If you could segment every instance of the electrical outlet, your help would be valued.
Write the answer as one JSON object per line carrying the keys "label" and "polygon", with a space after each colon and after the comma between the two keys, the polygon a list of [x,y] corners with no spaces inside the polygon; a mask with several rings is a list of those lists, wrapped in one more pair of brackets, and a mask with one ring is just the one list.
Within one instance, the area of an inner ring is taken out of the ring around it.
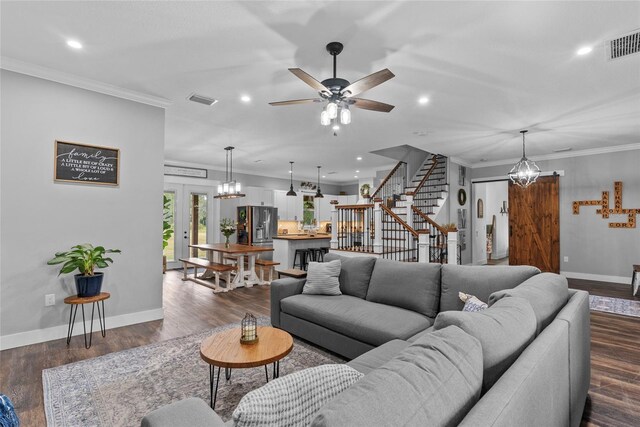
{"label": "electrical outlet", "polygon": [[568,256],[564,256],[564,259],[563,259],[565,263],[568,262],[569,262],[569,258]]}
{"label": "electrical outlet", "polygon": [[49,294],[45,295],[45,306],[51,306],[55,305],[55,294]]}

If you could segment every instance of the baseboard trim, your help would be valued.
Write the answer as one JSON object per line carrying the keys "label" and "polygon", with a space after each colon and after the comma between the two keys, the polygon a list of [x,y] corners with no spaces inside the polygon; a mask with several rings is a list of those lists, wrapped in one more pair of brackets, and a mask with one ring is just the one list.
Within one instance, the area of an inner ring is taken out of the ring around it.
{"label": "baseboard trim", "polygon": [[631,276],[627,277],[621,276],[614,276],[593,274],[573,272],[560,271],[560,273],[568,278],[588,280],[599,281],[603,282],[616,283],[621,283],[623,284],[631,282]]}
{"label": "baseboard trim", "polygon": [[[64,338],[67,336],[68,324],[58,326],[8,335],[0,336],[0,350],[2,350]],[[162,308],[107,317],[110,320],[106,320],[107,329],[111,329],[134,324],[163,319],[164,315]],[[76,324],[74,328],[73,336],[84,334],[82,330],[81,319],[76,318]],[[98,319],[94,318],[94,334],[99,328]],[[87,319],[88,326],[90,320]]]}

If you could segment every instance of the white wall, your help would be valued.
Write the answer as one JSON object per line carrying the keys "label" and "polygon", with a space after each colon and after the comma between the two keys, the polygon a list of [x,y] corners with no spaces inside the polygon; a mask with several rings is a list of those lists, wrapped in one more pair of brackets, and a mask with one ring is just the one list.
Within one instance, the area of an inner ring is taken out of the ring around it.
{"label": "white wall", "polygon": [[508,181],[499,181],[484,184],[486,187],[486,198],[484,201],[484,222],[486,226],[491,224],[493,215],[496,215],[496,228],[494,232],[494,242],[492,254],[492,259],[498,259],[508,256],[509,233],[508,235],[509,219],[508,215],[504,215],[500,214],[500,209],[504,200],[508,203]]}
{"label": "white wall", "polygon": [[[164,131],[164,109],[154,107],[24,75],[1,70],[1,196],[0,347],[5,348],[65,337],[69,308],[61,300],[75,292],[72,275],[57,277],[58,268],[46,264],[56,251],[66,250],[72,245],[88,242],[121,249],[123,254],[113,256],[115,263],[105,271],[103,290],[110,292],[112,296],[105,304],[108,328],[162,317],[162,277],[161,268],[162,246],[162,208]],[[53,183],[54,143],[55,139],[120,148],[120,185],[116,187]],[[56,294],[56,305],[44,307],[44,294]],[[79,322],[74,332],[83,333]]]}
{"label": "white wall", "polygon": [[[487,263],[486,242],[486,222],[492,220],[486,216],[487,198],[487,183],[479,183],[473,185],[473,210],[472,215],[473,221],[472,234],[473,236],[469,243],[472,245],[472,258],[473,264],[479,265],[483,265]],[[478,218],[476,207],[479,199],[482,199],[485,207],[485,216],[482,218]]]}

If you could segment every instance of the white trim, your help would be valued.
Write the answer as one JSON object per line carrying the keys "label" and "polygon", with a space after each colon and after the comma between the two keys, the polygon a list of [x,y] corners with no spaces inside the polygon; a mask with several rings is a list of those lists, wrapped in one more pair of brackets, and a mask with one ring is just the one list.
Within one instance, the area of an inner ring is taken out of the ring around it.
{"label": "white trim", "polygon": [[448,158],[454,163],[465,167],[473,168],[474,167],[472,163],[466,161],[454,156]]}
{"label": "white trim", "polygon": [[[488,181],[508,181],[509,179],[505,172],[505,175],[489,177],[483,177],[475,178],[471,179],[471,184],[476,183],[480,182],[480,183]],[[540,172],[540,176],[551,176],[555,173],[559,176],[565,176],[565,170],[555,170],[553,171]]]}
{"label": "white trim", "polygon": [[[608,153],[625,151],[640,150],[640,143],[633,143],[631,144],[596,148],[548,154],[528,157],[530,160],[537,161],[554,160],[558,159],[569,158],[593,155],[599,155]],[[480,168],[503,165],[514,164],[520,160],[520,158],[514,158],[510,159],[472,163],[470,167],[473,168]]]}
{"label": "white trim", "polygon": [[157,107],[166,108],[172,104],[171,100],[161,97],[146,94],[127,89],[122,88],[109,84],[56,70],[46,67],[28,63],[8,57],[2,56],[0,60],[0,68],[11,71],[68,85],[108,95],[133,101]]}
{"label": "white trim", "polygon": [[[0,337],[0,350],[4,350],[12,348],[64,338],[67,336],[68,324],[65,324],[43,329],[28,331]],[[106,323],[107,329],[111,329],[134,324],[163,319],[164,315],[162,308],[107,317],[109,319]],[[74,327],[73,336],[82,335],[83,331],[81,323],[81,319],[76,318],[76,323]],[[98,319],[94,319],[94,333],[100,335],[99,328]],[[93,339],[102,339],[101,335],[98,337],[94,336]],[[87,327],[91,320],[87,319]],[[105,339],[108,339],[108,335]]]}
{"label": "white trim", "polygon": [[582,273],[574,272],[560,271],[560,274],[565,276],[568,278],[589,280],[614,283],[630,284],[631,277],[618,276],[614,276],[594,274]]}

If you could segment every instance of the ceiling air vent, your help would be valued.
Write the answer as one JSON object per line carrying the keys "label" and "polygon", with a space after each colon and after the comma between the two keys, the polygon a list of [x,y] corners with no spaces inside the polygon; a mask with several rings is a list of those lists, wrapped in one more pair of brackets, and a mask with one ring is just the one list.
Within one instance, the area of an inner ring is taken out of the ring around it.
{"label": "ceiling air vent", "polygon": [[605,46],[607,53],[607,59],[612,60],[640,52],[640,30],[636,30],[617,38],[605,42]]}
{"label": "ceiling air vent", "polygon": [[199,103],[210,106],[218,102],[218,100],[214,98],[212,98],[194,93],[192,93],[187,99],[194,102]]}

